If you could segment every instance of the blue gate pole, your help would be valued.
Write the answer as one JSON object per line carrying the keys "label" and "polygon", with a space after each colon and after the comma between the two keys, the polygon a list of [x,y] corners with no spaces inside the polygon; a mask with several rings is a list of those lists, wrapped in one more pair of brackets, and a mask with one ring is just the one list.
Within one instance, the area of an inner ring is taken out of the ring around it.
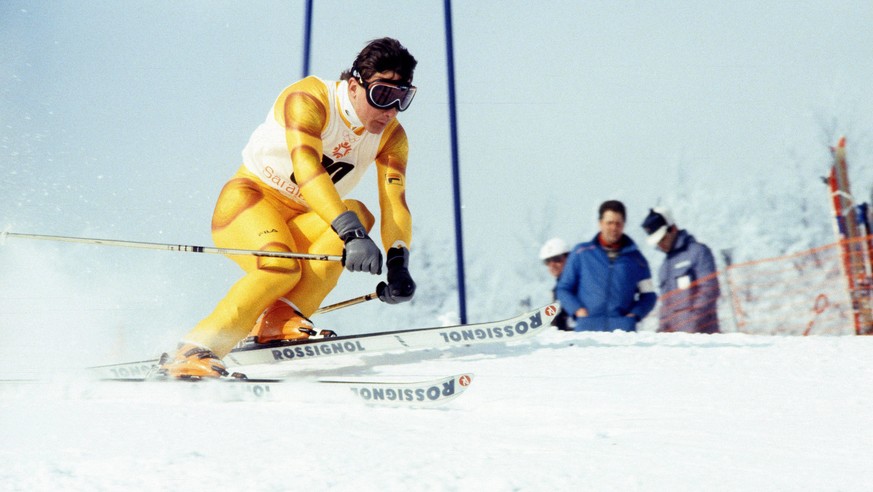
{"label": "blue gate pole", "polygon": [[305,77],[309,75],[310,65],[311,28],[313,5],[313,0],[306,0],[304,26],[304,48],[302,70],[301,78]]}
{"label": "blue gate pole", "polygon": [[461,214],[461,197],[459,169],[455,89],[451,6],[451,0],[444,0],[447,60],[449,109],[453,181],[456,248],[457,278],[458,285],[460,324],[467,324],[465,279],[463,245],[463,234]]}

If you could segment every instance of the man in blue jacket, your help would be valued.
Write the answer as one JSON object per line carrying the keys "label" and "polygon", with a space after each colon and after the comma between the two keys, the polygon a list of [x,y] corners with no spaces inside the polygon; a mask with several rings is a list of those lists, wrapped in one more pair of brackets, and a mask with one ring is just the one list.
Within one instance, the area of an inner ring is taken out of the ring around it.
{"label": "man in blue jacket", "polygon": [[636,331],[636,324],[652,310],[657,300],[648,263],[631,238],[623,234],[626,217],[625,205],[615,199],[602,203],[599,209],[599,233],[589,242],[581,243],[573,248],[556,287],[557,296],[563,308],[576,319],[575,331]]}
{"label": "man in blue jacket", "polygon": [[694,236],[683,229],[678,228],[669,210],[662,207],[654,207],[641,225],[648,235],[647,242],[667,254],[664,263],[660,266],[658,277],[661,303],[658,332],[720,333],[717,312],[717,303],[720,293],[715,260],[709,247],[697,241]]}

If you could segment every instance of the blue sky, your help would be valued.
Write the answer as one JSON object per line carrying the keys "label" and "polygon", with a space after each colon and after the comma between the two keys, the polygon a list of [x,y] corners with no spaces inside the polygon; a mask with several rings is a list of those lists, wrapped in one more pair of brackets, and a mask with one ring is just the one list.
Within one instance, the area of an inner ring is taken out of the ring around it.
{"label": "blue sky", "polygon": [[[455,52],[465,237],[473,260],[505,265],[534,254],[543,238],[556,234],[577,242],[595,233],[595,209],[604,199],[617,198],[629,204],[628,232],[640,242],[639,225],[649,205],[682,198],[678,190],[689,187],[741,194],[760,179],[780,183],[792,161],[812,180],[825,172],[829,139],[842,132],[850,136],[850,157],[860,170],[871,168],[871,157],[852,153],[871,143],[873,59],[873,3],[864,0],[815,2],[525,1],[454,2]],[[301,77],[304,1],[197,1],[51,2],[4,0],[0,5],[0,217],[12,231],[210,245],[209,221],[218,190],[239,165],[243,146],[282,88]],[[420,61],[414,80],[420,90],[412,107],[400,117],[411,139],[408,197],[420,241],[451,241],[453,228],[443,1],[315,1],[310,73],[335,79],[368,40],[387,35],[400,39]],[[238,275],[231,263],[220,259],[195,261],[189,276],[210,275],[230,282]],[[361,294],[373,279],[345,278],[333,301]],[[354,195],[377,207],[372,179],[365,178]],[[227,287],[222,283],[203,296],[210,305]]]}

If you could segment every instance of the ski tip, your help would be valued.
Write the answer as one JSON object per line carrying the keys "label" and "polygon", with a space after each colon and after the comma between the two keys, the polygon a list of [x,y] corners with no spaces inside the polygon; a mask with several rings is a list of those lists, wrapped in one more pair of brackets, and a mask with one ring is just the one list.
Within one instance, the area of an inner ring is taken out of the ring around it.
{"label": "ski tip", "polygon": [[559,313],[560,309],[560,305],[557,301],[548,305],[544,306],[541,310],[550,320],[555,317]]}
{"label": "ski tip", "polygon": [[464,374],[458,375],[454,377],[455,381],[462,387],[465,388],[471,384],[473,379],[473,374],[466,373],[468,374]]}

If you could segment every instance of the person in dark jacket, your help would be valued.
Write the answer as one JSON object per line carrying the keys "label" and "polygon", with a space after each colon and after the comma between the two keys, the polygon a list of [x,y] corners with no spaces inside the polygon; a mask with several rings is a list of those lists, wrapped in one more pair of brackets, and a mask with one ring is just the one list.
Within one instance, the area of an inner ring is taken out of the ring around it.
{"label": "person in dark jacket", "polygon": [[623,233],[626,217],[626,209],[620,201],[608,200],[599,207],[599,233],[590,241],[576,245],[572,250],[556,287],[558,299],[562,306],[576,321],[575,331],[636,331],[636,324],[652,310],[657,300],[648,263],[631,238]]}
{"label": "person in dark jacket", "polygon": [[720,293],[714,257],[709,247],[699,242],[685,230],[678,228],[669,210],[662,207],[652,208],[642,225],[648,235],[647,242],[668,255],[659,269],[658,277],[661,305],[659,313],[659,332],[719,333],[719,324],[717,314],[717,301]]}
{"label": "person in dark jacket", "polygon": [[[545,242],[540,250],[539,257],[546,267],[551,275],[557,280],[560,276],[566,264],[567,259],[569,255],[569,248],[565,241],[558,237],[554,237]],[[565,331],[572,331],[575,324],[573,320],[562,307],[558,314],[553,320],[551,324],[560,330]],[[555,289],[553,287],[553,300],[557,300]]]}

